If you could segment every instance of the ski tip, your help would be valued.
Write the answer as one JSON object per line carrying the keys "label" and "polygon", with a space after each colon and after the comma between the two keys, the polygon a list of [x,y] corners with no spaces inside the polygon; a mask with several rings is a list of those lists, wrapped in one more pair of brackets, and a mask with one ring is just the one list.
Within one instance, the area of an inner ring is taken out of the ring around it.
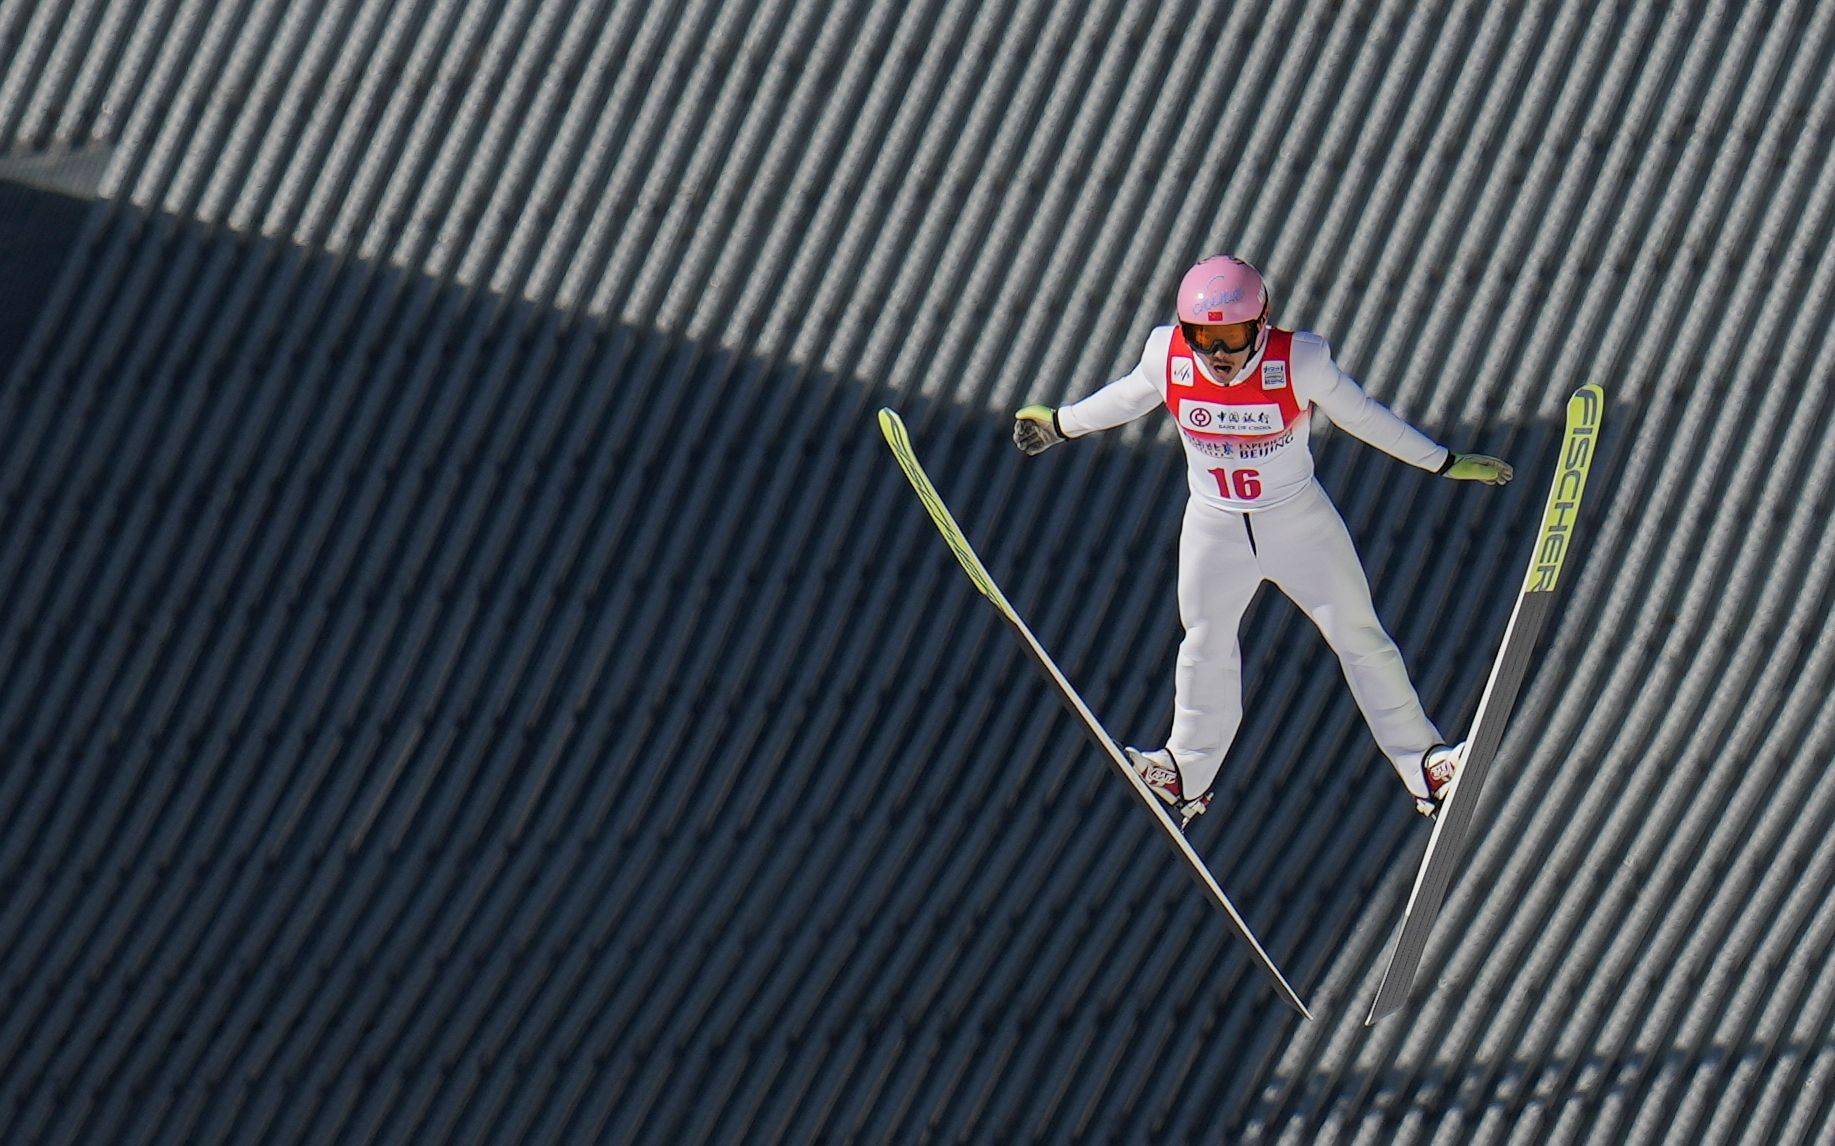
{"label": "ski tip", "polygon": [[1600,422],[1605,400],[1604,389],[1598,383],[1587,383],[1575,390],[1567,402],[1568,427],[1570,433],[1579,425],[1595,431]]}
{"label": "ski tip", "polygon": [[904,434],[904,426],[902,420],[896,411],[889,407],[881,407],[877,412],[877,421],[883,435],[887,441],[896,445],[900,436]]}

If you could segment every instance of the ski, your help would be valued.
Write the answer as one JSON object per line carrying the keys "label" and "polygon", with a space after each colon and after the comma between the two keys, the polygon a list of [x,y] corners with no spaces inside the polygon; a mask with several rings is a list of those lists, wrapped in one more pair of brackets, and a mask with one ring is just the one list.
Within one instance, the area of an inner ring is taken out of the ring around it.
{"label": "ski", "polygon": [[1225,912],[1287,1004],[1309,1020],[1313,1016],[1279,970],[1160,801],[1128,764],[1121,750],[1033,634],[982,563],[915,456],[906,428],[897,413],[888,407],[878,411],[878,423],[894,455],[944,539],[973,584],[1019,634],[1030,653],[1105,754],[1111,766],[1126,781],[1139,800],[1149,809],[1163,836],[1207,895]]}
{"label": "ski", "polygon": [[1604,390],[1594,383],[1578,389],[1567,402],[1565,431],[1550,492],[1527,572],[1474,718],[1464,760],[1441,804],[1395,940],[1394,949],[1365,1025],[1371,1025],[1405,1005],[1467,836],[1486,774],[1496,755],[1538,637],[1551,611],[1565,555],[1569,552],[1603,412]]}

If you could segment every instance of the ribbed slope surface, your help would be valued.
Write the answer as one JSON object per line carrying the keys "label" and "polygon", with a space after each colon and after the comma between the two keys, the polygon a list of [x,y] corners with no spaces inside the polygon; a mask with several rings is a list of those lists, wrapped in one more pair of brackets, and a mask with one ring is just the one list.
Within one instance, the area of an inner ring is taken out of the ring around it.
{"label": "ribbed slope surface", "polygon": [[[1830,6],[1044,4],[1,1],[0,137],[8,154],[114,145],[100,200],[40,272],[54,284],[0,394],[0,1137],[15,1140],[1177,1138],[1286,1141],[1829,1141],[1835,1134],[1832,570]],[[1012,597],[1121,738],[1155,743],[1169,715],[1181,462],[1163,417],[1027,462],[1005,440],[1014,405],[1081,394],[1127,367],[1187,261],[1231,247],[1270,270],[1282,323],[1321,331],[1372,390],[1444,442],[1510,457],[1523,478],[1503,491],[1439,481],[1332,434],[1317,452],[1431,714],[1462,729],[1509,609],[1568,390],[1592,379],[1611,397],[1583,549],[1489,785],[1469,868],[1452,891],[1414,1007],[1371,1031],[1360,1025],[1426,828],[1406,807],[1314,629],[1270,592],[1245,626],[1250,716],[1196,842],[1320,1018],[1305,1025],[1280,1007],[933,535],[872,427],[876,405],[900,407],[926,463]]]}

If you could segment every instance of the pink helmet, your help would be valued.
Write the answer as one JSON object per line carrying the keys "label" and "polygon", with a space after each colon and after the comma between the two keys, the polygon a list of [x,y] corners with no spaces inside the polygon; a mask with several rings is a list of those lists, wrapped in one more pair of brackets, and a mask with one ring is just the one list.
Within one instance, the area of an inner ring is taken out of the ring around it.
{"label": "pink helmet", "polygon": [[1269,302],[1267,290],[1261,275],[1252,265],[1231,255],[1213,255],[1200,260],[1186,272],[1178,288],[1177,317],[1181,322],[1197,325],[1256,321],[1265,317]]}

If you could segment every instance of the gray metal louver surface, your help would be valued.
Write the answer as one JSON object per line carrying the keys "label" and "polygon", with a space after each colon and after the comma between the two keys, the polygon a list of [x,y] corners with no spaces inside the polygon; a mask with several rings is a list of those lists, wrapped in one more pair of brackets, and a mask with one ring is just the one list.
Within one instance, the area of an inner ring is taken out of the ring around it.
{"label": "gray metal louver surface", "polygon": [[[1696,4],[564,3],[535,0],[0,0],[0,332],[0,891],[0,1137],[7,1141],[1099,1138],[1259,1141],[1830,1141],[1835,1135],[1833,591],[1831,6]],[[1510,606],[1569,390],[1596,380],[1610,399],[1581,548],[1495,769],[1412,1007],[1372,1030],[1361,1024],[1425,831],[1375,750],[1317,632],[1269,589],[1244,626],[1249,716],[1195,842],[1320,1018],[1306,1025],[1279,1005],[937,540],[872,426],[889,403],[1009,595],[1120,738],[1155,744],[1169,720],[1181,458],[1162,417],[1027,461],[1006,440],[1014,406],[1078,396],[1126,369],[1189,260],[1227,247],[1269,270],[1281,324],[1320,330],[1369,389],[1443,442],[1511,458],[1522,478],[1501,491],[1436,480],[1332,433],[1316,452],[1431,715],[1463,728]]]}

